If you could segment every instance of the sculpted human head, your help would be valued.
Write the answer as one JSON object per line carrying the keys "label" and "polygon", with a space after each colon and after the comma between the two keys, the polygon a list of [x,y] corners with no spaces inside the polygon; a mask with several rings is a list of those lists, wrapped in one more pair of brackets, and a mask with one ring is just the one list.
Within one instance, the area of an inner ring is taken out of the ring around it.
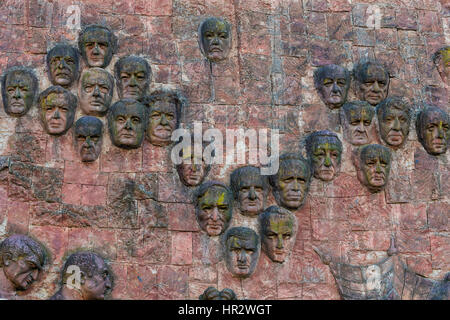
{"label": "sculpted human head", "polygon": [[87,69],[82,72],[79,83],[78,93],[81,109],[84,114],[92,116],[104,116],[107,112],[110,106],[113,97],[114,83],[113,76],[103,69],[94,67],[94,68]]}
{"label": "sculpted human head", "polygon": [[359,100],[366,101],[373,106],[375,106],[387,97],[388,93],[390,79],[389,78],[389,74],[381,64],[372,61],[360,62],[353,68],[353,75],[355,82],[355,92]]}
{"label": "sculpted human head", "polygon": [[289,254],[294,244],[295,239],[296,225],[295,217],[289,210],[276,206],[271,206],[264,211],[259,217],[259,221],[261,241],[261,245],[262,249],[273,262],[279,263],[283,263]]}
{"label": "sculpted human head", "polygon": [[135,56],[126,56],[119,59],[114,66],[114,70],[118,92],[120,99],[129,98],[138,100],[143,98],[146,94],[152,79],[152,71],[147,61],[143,58]]}
{"label": "sculpted human head", "polygon": [[383,141],[392,148],[400,148],[406,141],[408,136],[411,118],[410,109],[409,105],[401,97],[391,97],[382,101],[377,107],[377,114],[379,126],[379,132]]}
{"label": "sculpted human head", "polygon": [[112,143],[116,146],[127,149],[132,149],[140,147],[142,143],[148,123],[148,112],[147,107],[135,100],[131,99],[122,99],[113,104],[110,108],[107,115],[109,132]]}
{"label": "sculpted human head", "polygon": [[179,127],[182,109],[185,104],[185,99],[178,92],[174,91],[159,90],[144,98],[143,103],[149,107],[149,124],[146,136],[146,139],[152,144],[158,146],[165,146],[172,143],[171,138],[172,132]]}
{"label": "sculpted human head", "polygon": [[308,161],[299,154],[291,153],[280,155],[279,162],[279,168],[277,173],[269,177],[269,181],[272,188],[273,194],[279,206],[292,210],[295,210],[301,207],[305,200],[308,193],[311,177],[311,170]]}
{"label": "sculpted human head", "polygon": [[98,157],[101,151],[103,140],[103,124],[98,118],[91,116],[84,116],[77,120],[75,124],[74,133],[74,137],[76,149],[79,154],[82,161],[85,162],[90,162],[95,161]]}
{"label": "sculpted human head", "polygon": [[371,144],[369,145],[363,146],[356,150],[355,161],[355,165],[359,181],[369,189],[373,193],[381,191],[385,186],[388,180],[390,170],[391,154],[389,148],[376,144]]}
{"label": "sculpted human head", "polygon": [[232,39],[231,25],[224,19],[215,17],[205,19],[200,25],[199,28],[199,44],[202,54],[209,60],[213,62],[221,61],[227,58],[230,50],[231,49]]}
{"label": "sculpted human head", "polygon": [[46,59],[49,77],[52,84],[56,86],[57,85],[67,88],[71,86],[78,79],[79,69],[79,53],[77,49],[65,44],[58,44],[48,52]]}
{"label": "sculpted human head", "polygon": [[342,108],[343,112],[342,121],[346,140],[353,145],[362,145],[369,144],[373,139],[374,124],[373,117],[374,119],[375,109],[370,104],[365,101],[352,101],[344,104]]}
{"label": "sculpted human head", "polygon": [[446,47],[441,48],[436,51],[433,56],[433,61],[440,75],[442,80],[444,83],[449,84],[450,76],[450,46],[446,46]]}
{"label": "sculpted human head", "polygon": [[341,157],[342,151],[342,144],[337,135],[330,131],[325,130],[314,132],[308,136],[306,143],[306,148],[308,156],[311,162],[314,177],[323,181],[329,181],[333,180],[340,170]]}
{"label": "sculpted human head", "polygon": [[232,193],[226,185],[220,182],[212,181],[204,183],[197,188],[194,194],[194,203],[196,210],[196,217],[200,227],[204,231],[210,236],[217,236],[223,233],[228,227],[232,217]]}
{"label": "sculpted human head", "polygon": [[97,67],[104,68],[108,66],[113,56],[117,49],[117,39],[113,32],[107,26],[92,24],[94,25],[89,25],[80,31],[78,38],[78,47],[84,60],[89,67]]}
{"label": "sculpted human head", "polygon": [[350,74],[348,70],[338,65],[331,64],[320,67],[314,71],[314,81],[315,87],[324,103],[331,109],[339,108],[345,103],[350,85]]}
{"label": "sculpted human head", "polygon": [[63,135],[72,125],[74,120],[77,103],[77,97],[67,90],[59,86],[53,86],[48,88],[39,95],[39,102],[41,118],[45,131],[51,135]]}
{"label": "sculpted human head", "polygon": [[74,274],[74,270],[79,270],[80,280],[79,287],[71,286],[79,292],[78,297],[84,300],[104,300],[105,298],[111,291],[113,286],[113,277],[105,260],[99,255],[93,252],[87,251],[81,251],[73,254],[68,257],[62,269],[62,285],[67,286],[70,277]]}
{"label": "sculpted human head", "polygon": [[221,291],[213,287],[209,287],[199,296],[199,300],[237,300],[237,297],[233,290],[232,290],[228,288],[224,289]]}
{"label": "sculpted human head", "polygon": [[246,278],[252,275],[255,270],[258,263],[260,252],[260,241],[259,237],[254,230],[246,227],[234,227],[229,229],[224,236],[224,246],[225,260],[228,271],[238,278]]}
{"label": "sculpted human head", "polygon": [[13,67],[5,71],[1,80],[2,88],[2,98],[5,112],[10,116],[19,117],[25,115],[29,110],[37,98],[38,92],[38,81],[33,71],[30,69],[22,67]]}
{"label": "sculpted human head", "polygon": [[13,235],[0,242],[0,266],[3,270],[5,276],[10,282],[16,290],[26,290],[30,288],[34,282],[38,280],[40,274],[46,262],[46,252],[42,245],[28,236],[22,235]]}
{"label": "sculpted human head", "polygon": [[449,139],[449,115],[441,109],[434,106],[427,106],[418,114],[416,122],[416,129],[418,138],[425,150],[432,155],[437,155],[444,154],[447,150]]}
{"label": "sculpted human head", "polygon": [[193,145],[183,148],[180,152],[180,156],[183,158],[182,163],[175,165],[180,179],[183,184],[190,187],[200,185],[208,175],[212,165],[206,163],[202,155],[195,155],[194,149]]}
{"label": "sculpted human head", "polygon": [[261,175],[260,168],[252,166],[246,166],[237,169],[232,172],[230,176],[230,186],[233,192],[234,198],[237,202],[241,213],[246,216],[256,216],[264,210],[268,191],[268,183],[267,176]]}

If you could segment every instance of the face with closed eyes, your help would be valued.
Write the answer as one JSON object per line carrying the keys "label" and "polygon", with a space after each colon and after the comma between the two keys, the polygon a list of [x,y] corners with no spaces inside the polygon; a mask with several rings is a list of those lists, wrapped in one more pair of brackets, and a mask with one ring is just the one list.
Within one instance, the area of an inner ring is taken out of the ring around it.
{"label": "face with closed eyes", "polygon": [[347,109],[344,105],[345,121],[345,131],[347,138],[351,144],[356,145],[362,145],[370,143],[372,134],[371,133],[373,129],[373,117],[375,112],[373,107],[366,103],[362,102],[360,104],[352,103]]}
{"label": "face with closed eyes", "polygon": [[306,163],[302,161],[293,159],[280,161],[280,167],[278,172],[277,181],[278,186],[275,197],[280,206],[290,209],[297,209],[302,205],[307,194],[309,184],[308,169]]}
{"label": "face with closed eyes", "polygon": [[101,151],[103,138],[102,137],[102,131],[103,125],[101,121],[94,117],[87,116],[79,119],[75,124],[75,137],[76,147],[82,161],[85,162],[90,162],[95,161],[98,157]]}
{"label": "face with closed eyes", "polygon": [[255,270],[259,257],[259,253],[260,253],[257,235],[251,229],[245,228],[252,231],[251,233],[247,232],[244,234],[233,234],[227,237],[226,242],[225,258],[228,270],[236,277],[245,278],[250,276]]}
{"label": "face with closed eyes", "polygon": [[171,143],[171,137],[173,130],[175,130],[177,121],[176,108],[176,102],[169,100],[157,100],[151,104],[150,109],[149,128],[146,136],[149,141],[154,145],[163,146],[167,145]]}
{"label": "face with closed eyes", "polygon": [[317,84],[319,93],[322,99],[329,108],[333,109],[341,107],[346,100],[350,81],[345,69],[339,66],[335,65],[323,66],[318,72],[318,80],[319,80]]}
{"label": "face with closed eyes", "polygon": [[341,153],[342,151],[336,139],[323,139],[319,137],[313,142],[311,158],[314,172],[314,177],[323,181],[329,181],[333,180],[335,176],[339,173],[341,157]]}
{"label": "face with closed eyes", "polygon": [[264,251],[271,260],[278,263],[283,263],[289,253],[292,246],[291,238],[293,237],[294,229],[293,231],[294,225],[293,220],[289,216],[285,215],[271,214],[263,223],[264,225],[261,243]]}
{"label": "face with closed eyes", "polygon": [[25,290],[29,288],[38,278],[40,271],[40,262],[37,256],[32,254],[28,254],[17,259],[5,259],[4,264],[3,270],[6,277],[13,285],[17,290]]}
{"label": "face with closed eyes", "polygon": [[418,132],[419,139],[427,152],[433,155],[437,155],[445,153],[447,149],[449,136],[449,117],[442,110],[435,108],[430,108],[424,111],[419,123]]}
{"label": "face with closed eyes", "polygon": [[230,50],[231,44],[231,32],[229,24],[222,19],[210,18],[203,23],[201,27],[201,45],[203,48],[203,52],[206,57],[211,61],[215,62],[220,61],[226,59]]}
{"label": "face with closed eyes", "polygon": [[64,93],[50,93],[43,101],[41,107],[41,115],[44,125],[45,129],[49,134],[54,135],[62,135],[72,126],[75,110],[69,106],[68,99]]}
{"label": "face with closed eyes", "polygon": [[103,116],[107,112],[113,97],[113,81],[111,76],[107,72],[102,69],[93,68],[85,71],[81,76],[79,89],[80,107],[86,115],[97,116]]}
{"label": "face with closed eyes", "polygon": [[8,74],[5,83],[5,88],[2,88],[6,97],[6,101],[4,101],[5,112],[9,115],[14,116],[21,116],[27,113],[32,105],[35,94],[36,88],[34,88],[32,76],[24,71],[15,71]]}
{"label": "face with closed eyes", "polygon": [[128,57],[120,63],[120,69],[118,73],[119,78],[118,81],[118,92],[121,99],[125,98],[129,98],[137,100],[141,98],[145,95],[150,83],[150,76],[147,68],[143,60],[132,57]]}
{"label": "face with closed eyes", "polygon": [[147,124],[147,118],[148,114],[146,112],[145,106],[133,100],[127,100],[127,103],[122,100],[115,103],[112,107],[111,114],[108,118],[108,123],[110,130],[110,134],[113,144],[119,147],[130,149],[137,148],[141,145],[145,132]]}
{"label": "face with closed eyes", "polygon": [[227,194],[227,190],[219,186],[212,186],[201,196],[198,202],[198,208],[196,208],[197,219],[201,229],[211,236],[217,236],[223,233],[228,226],[232,213],[232,209],[230,195]]}
{"label": "face with closed eyes", "polygon": [[383,67],[371,63],[361,75],[362,79],[357,82],[357,94],[359,99],[367,102],[373,106],[375,106],[387,97],[389,84],[389,78],[386,73]]}

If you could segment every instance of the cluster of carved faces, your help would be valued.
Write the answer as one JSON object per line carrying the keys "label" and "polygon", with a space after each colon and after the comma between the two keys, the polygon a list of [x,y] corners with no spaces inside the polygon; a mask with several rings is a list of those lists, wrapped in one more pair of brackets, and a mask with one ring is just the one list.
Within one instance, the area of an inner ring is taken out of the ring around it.
{"label": "cluster of carved faces", "polygon": [[260,232],[262,249],[273,262],[279,263],[283,263],[289,254],[294,244],[296,228],[295,216],[288,210],[275,206],[271,206],[264,211],[259,217]]}
{"label": "cluster of carved faces", "polygon": [[209,61],[214,62],[218,62],[226,59],[228,55],[231,48],[232,39],[231,26],[227,21],[221,18],[212,17],[205,20],[200,24],[199,29],[199,45],[202,53]]}
{"label": "cluster of carved faces", "polygon": [[62,288],[49,300],[104,300],[111,290],[113,285],[113,277],[107,264],[102,257],[95,253],[88,251],[81,251],[73,254],[68,257],[62,269]]}
{"label": "cluster of carved faces", "polygon": [[196,211],[196,217],[200,227],[204,231],[210,236],[217,236],[223,233],[227,229],[232,217],[232,201],[233,197],[231,191],[223,183],[211,181],[212,182],[206,182],[198,187],[194,195],[194,200]]}
{"label": "cluster of carved faces", "polygon": [[387,147],[376,144],[371,144],[361,147],[355,151],[356,153],[354,160],[357,171],[357,176],[360,182],[368,188],[372,192],[379,192],[384,188],[388,180],[390,170],[391,158],[391,152]]}
{"label": "cluster of carved faces", "polygon": [[23,235],[12,235],[4,240],[0,245],[0,267],[2,267],[4,275],[11,284],[14,289],[20,291],[29,289],[39,278],[40,273],[46,262],[46,252],[42,245],[30,237]]}
{"label": "cluster of carved faces", "polygon": [[337,135],[331,131],[326,130],[322,131],[316,131],[308,136],[306,148],[308,156],[311,162],[314,177],[323,181],[329,181],[333,180],[340,170],[341,157],[342,151],[342,144]]}
{"label": "cluster of carved faces", "polygon": [[224,237],[225,260],[227,268],[235,277],[242,278],[246,278],[252,275],[256,268],[259,258],[261,246],[259,236],[252,229],[245,227],[233,227],[227,231]]}

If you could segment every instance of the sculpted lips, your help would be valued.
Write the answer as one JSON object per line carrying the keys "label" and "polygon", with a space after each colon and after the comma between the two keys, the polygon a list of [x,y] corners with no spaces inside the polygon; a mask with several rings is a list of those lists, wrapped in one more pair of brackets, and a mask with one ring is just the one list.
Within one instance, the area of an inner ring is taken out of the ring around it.
{"label": "sculpted lips", "polygon": [[286,200],[289,201],[296,201],[300,199],[302,195],[301,192],[291,192],[293,191],[286,193]]}
{"label": "sculpted lips", "polygon": [[51,119],[48,123],[50,128],[58,128],[60,127],[65,124],[60,120],[56,119]]}

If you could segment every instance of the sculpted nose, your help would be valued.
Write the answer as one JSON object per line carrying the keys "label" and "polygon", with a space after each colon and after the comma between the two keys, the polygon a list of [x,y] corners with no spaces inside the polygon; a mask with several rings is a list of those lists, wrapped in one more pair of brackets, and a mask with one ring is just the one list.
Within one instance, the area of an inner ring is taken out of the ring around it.
{"label": "sculpted nose", "polygon": [[331,159],[329,155],[328,154],[325,158],[324,164],[326,167],[330,167],[332,164]]}
{"label": "sculpted nose", "polygon": [[133,86],[131,87],[137,86],[137,84],[136,77],[133,75],[130,80],[129,86]]}
{"label": "sculpted nose", "polygon": [[372,87],[372,91],[376,92],[380,92],[381,91],[379,86],[378,81],[375,81]]}
{"label": "sculpted nose", "polygon": [[437,134],[438,138],[439,138],[443,139],[445,136],[445,134],[442,122],[440,122],[438,128],[437,127],[438,131]]}
{"label": "sculpted nose", "polygon": [[60,114],[57,108],[56,111],[54,113],[52,118],[56,119],[60,119]]}
{"label": "sculpted nose", "polygon": [[97,43],[95,43],[95,47],[94,47],[92,52],[94,55],[98,55],[100,54],[100,50]]}
{"label": "sculpted nose", "polygon": [[401,129],[400,122],[398,119],[399,118],[395,118],[393,126],[393,129],[399,131]]}
{"label": "sculpted nose", "polygon": [[168,122],[165,114],[162,114],[160,124],[163,125],[168,125]]}
{"label": "sculpted nose", "polygon": [[277,244],[276,248],[279,249],[285,248],[284,247],[283,239],[282,235],[279,235],[277,239]]}
{"label": "sculpted nose", "polygon": [[93,96],[100,96],[100,91],[98,85],[95,85],[93,93]]}
{"label": "sculpted nose", "polygon": [[332,91],[333,93],[337,93],[339,92],[339,88],[336,83],[337,82],[334,82],[332,87]]}
{"label": "sculpted nose", "polygon": [[382,172],[382,168],[379,162],[376,164],[375,172],[376,170],[377,173],[381,173]]}
{"label": "sculpted nose", "polygon": [[21,93],[19,87],[17,87],[15,91],[14,90],[14,94],[13,97],[17,99],[20,98],[21,98]]}
{"label": "sculpted nose", "polygon": [[220,215],[217,207],[214,207],[212,211],[211,218],[214,221],[218,221],[220,217]]}
{"label": "sculpted nose", "polygon": [[131,130],[132,128],[132,126],[131,119],[128,119],[125,124],[125,129]]}
{"label": "sculpted nose", "polygon": [[246,260],[246,255],[245,250],[241,250],[239,254],[238,258],[240,262],[245,262]]}
{"label": "sculpted nose", "polygon": [[219,38],[216,36],[215,38],[214,36],[211,42],[211,44],[218,45],[220,42]]}
{"label": "sculpted nose", "polygon": [[253,185],[250,189],[250,191],[248,197],[251,200],[255,200],[256,198],[256,193],[254,188]]}

